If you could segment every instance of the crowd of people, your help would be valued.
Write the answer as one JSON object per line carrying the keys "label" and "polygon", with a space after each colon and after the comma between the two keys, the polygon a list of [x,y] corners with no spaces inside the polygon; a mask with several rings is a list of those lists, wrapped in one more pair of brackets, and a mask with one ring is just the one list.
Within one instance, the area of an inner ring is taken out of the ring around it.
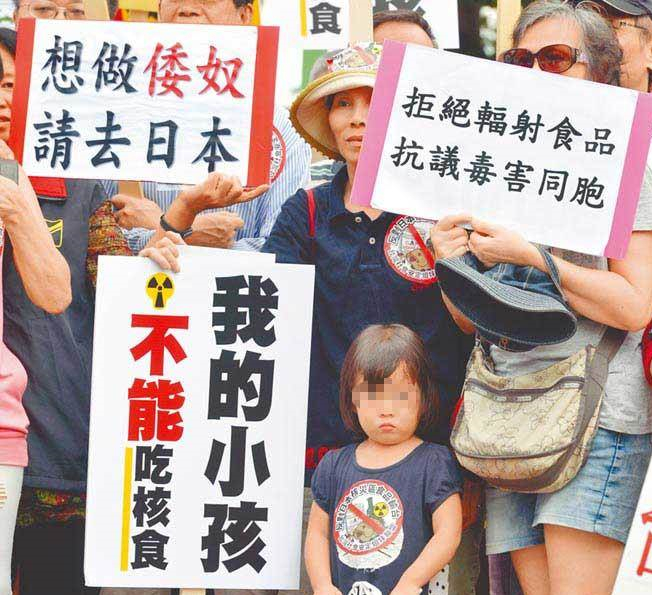
{"label": "crowd of people", "polygon": [[[565,299],[577,319],[577,332],[564,342],[516,352],[493,344],[486,350],[496,375],[508,377],[539,372],[600,341],[609,327],[625,331],[611,361],[596,432],[585,463],[572,481],[552,493],[534,494],[494,488],[459,468],[448,442],[477,328],[434,282],[421,284],[398,274],[386,255],[383,242],[398,215],[352,204],[350,196],[365,133],[382,44],[386,39],[437,48],[430,25],[416,11],[396,10],[374,15],[374,39],[355,48],[368,56],[363,71],[333,57],[352,51],[344,47],[317,60],[307,83],[288,111],[278,106],[274,112],[274,134],[287,151],[284,166],[269,184],[246,190],[238,179],[216,171],[194,187],[144,182],[145,199],[120,194],[115,181],[66,179],[64,192],[54,197],[34,187],[8,148],[15,70],[16,32],[0,28],[0,211],[2,246],[0,373],[0,595],[167,595],[170,590],[85,587],[83,572],[84,529],[95,287],[98,255],[141,255],[170,270],[179,272],[179,244],[274,253],[278,262],[315,266],[315,288],[307,427],[301,592],[322,595],[418,595],[446,564],[449,595],[480,595],[481,574],[490,576],[492,593],[536,595],[610,595],[652,452],[652,393],[641,358],[652,305],[652,172],[646,172],[627,255],[619,261],[552,249],[546,254],[513,230],[460,213],[432,223],[428,242],[433,262],[472,254],[487,269],[503,262],[549,273],[551,258]],[[652,68],[652,0],[557,1],[537,0],[523,10],[513,30],[513,48],[497,58],[517,65],[648,93]],[[352,485],[371,478],[393,487],[404,506],[403,530],[396,551],[358,565],[341,555],[332,533],[339,501]],[[246,25],[252,22],[252,0],[159,0],[161,23]],[[76,0],[17,0],[15,17],[85,19],[83,3]],[[333,161],[311,175],[312,148]],[[66,234],[57,241],[45,221],[62,221]]]}

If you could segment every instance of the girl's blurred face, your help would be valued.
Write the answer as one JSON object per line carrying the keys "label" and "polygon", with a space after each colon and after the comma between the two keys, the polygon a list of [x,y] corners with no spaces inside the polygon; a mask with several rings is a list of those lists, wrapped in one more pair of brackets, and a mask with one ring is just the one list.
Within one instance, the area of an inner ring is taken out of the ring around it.
{"label": "girl's blurred face", "polygon": [[413,383],[402,365],[380,385],[371,385],[362,379],[353,387],[353,401],[361,427],[369,439],[384,445],[393,445],[402,443],[414,436],[419,424],[421,409],[421,398],[418,386]]}
{"label": "girl's blurred face", "polygon": [[333,103],[329,113],[329,124],[339,151],[347,164],[357,164],[366,128],[366,122],[370,104],[372,92],[371,87],[360,87],[338,93],[333,96]]}
{"label": "girl's blurred face", "polygon": [[15,66],[13,57],[6,49],[0,46],[0,57],[4,71],[4,75],[0,82],[0,139],[6,142],[9,138],[13,91],[15,76]]}

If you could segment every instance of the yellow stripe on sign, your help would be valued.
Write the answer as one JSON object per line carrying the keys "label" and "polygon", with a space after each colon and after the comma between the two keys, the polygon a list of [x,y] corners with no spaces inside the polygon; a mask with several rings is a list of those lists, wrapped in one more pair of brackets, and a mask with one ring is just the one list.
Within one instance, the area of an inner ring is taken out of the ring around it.
{"label": "yellow stripe on sign", "polygon": [[131,492],[132,480],[133,458],[133,448],[125,448],[125,454],[124,473],[123,496],[122,527],[121,552],[121,557],[120,570],[125,573],[128,569],[129,555],[130,522],[131,518]]}
{"label": "yellow stripe on sign", "polygon": [[254,0],[253,6],[252,23],[252,24],[257,26],[261,25],[260,11],[259,0]]}
{"label": "yellow stripe on sign", "polygon": [[306,38],[307,34],[307,9],[306,0],[300,0],[300,7],[301,29],[301,36]]}

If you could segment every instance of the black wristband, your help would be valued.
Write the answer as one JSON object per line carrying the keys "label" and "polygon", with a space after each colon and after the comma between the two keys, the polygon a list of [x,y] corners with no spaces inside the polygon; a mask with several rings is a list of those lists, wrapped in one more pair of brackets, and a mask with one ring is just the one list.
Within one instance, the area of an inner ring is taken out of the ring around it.
{"label": "black wristband", "polygon": [[165,218],[165,214],[162,214],[160,218],[160,225],[163,230],[172,232],[176,233],[180,235],[182,239],[184,239],[193,233],[192,226],[182,231],[175,228],[169,224]]}

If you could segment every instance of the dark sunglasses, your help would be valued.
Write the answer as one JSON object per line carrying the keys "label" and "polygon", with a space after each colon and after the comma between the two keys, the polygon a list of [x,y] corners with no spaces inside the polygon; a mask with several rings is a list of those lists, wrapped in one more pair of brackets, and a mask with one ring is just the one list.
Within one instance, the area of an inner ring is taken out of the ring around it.
{"label": "dark sunglasses", "polygon": [[554,44],[541,48],[538,52],[534,53],[529,50],[522,48],[515,48],[508,50],[501,55],[499,60],[505,63],[529,68],[533,67],[536,59],[541,70],[548,72],[559,74],[569,70],[576,62],[587,62],[586,55],[579,50],[565,44]]}

